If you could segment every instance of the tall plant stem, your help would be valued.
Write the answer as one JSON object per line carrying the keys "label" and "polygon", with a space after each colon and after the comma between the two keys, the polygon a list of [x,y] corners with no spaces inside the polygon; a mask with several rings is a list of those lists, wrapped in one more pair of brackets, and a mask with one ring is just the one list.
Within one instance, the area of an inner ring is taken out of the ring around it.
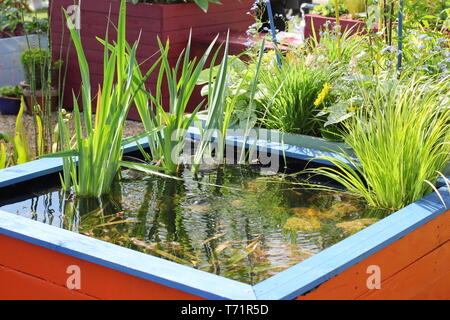
{"label": "tall plant stem", "polygon": [[399,19],[398,26],[398,60],[397,67],[398,71],[400,71],[402,66],[402,62],[403,52],[402,54],[403,48],[403,19],[404,5],[404,1],[400,0],[400,6],[398,16],[398,21]]}
{"label": "tall plant stem", "polygon": [[340,19],[339,0],[334,0],[335,7],[336,25],[338,28],[337,39],[338,49],[338,53],[339,59],[341,56],[341,36],[342,32],[341,28]]}

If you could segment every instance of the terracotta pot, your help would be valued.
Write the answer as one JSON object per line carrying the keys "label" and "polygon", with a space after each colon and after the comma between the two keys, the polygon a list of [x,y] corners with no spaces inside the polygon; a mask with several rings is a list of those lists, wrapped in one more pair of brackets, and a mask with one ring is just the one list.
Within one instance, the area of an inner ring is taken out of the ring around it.
{"label": "terracotta pot", "polygon": [[[45,106],[48,101],[49,98],[47,93],[44,93],[40,90],[34,92],[34,94],[30,88],[25,86],[24,91],[24,99],[27,109],[28,113],[32,114],[33,112],[33,94],[35,97],[36,104],[40,105],[41,107]],[[58,92],[56,89],[52,89],[51,93],[50,102],[50,106],[51,112],[54,112],[58,110],[58,103],[59,101],[58,96]]]}

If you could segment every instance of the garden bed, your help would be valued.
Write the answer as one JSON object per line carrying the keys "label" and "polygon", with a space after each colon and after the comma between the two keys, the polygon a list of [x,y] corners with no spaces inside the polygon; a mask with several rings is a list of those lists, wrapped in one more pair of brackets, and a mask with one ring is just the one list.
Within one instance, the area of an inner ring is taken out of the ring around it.
{"label": "garden bed", "polygon": [[[0,293],[3,299],[17,296],[22,292],[21,296],[36,297],[39,291],[39,298],[136,298],[169,299],[201,298],[214,299],[276,299],[339,298],[392,298],[401,299],[422,297],[435,298],[448,298],[448,294],[442,288],[449,284],[449,269],[445,262],[449,257],[450,230],[445,221],[450,214],[436,194],[431,194],[348,238],[265,280],[252,285],[226,278],[78,234],[50,226],[11,213],[0,213],[0,228],[3,250],[10,253],[2,256],[0,262],[1,278],[16,284]],[[58,172],[61,168],[61,160],[46,160],[45,164],[34,162],[2,171],[1,187],[21,182],[29,183],[33,177],[38,184],[41,178],[48,181],[48,174]],[[288,145],[278,150],[276,144],[258,140],[258,148],[281,154],[283,149],[289,151],[288,156],[306,160],[319,151]],[[79,290],[72,291],[65,288],[66,270],[69,265],[78,265],[82,269],[85,285]],[[381,290],[370,290],[366,285],[369,266],[378,265],[382,271]],[[411,272],[419,272],[423,275],[420,281],[409,282]],[[239,146],[241,139],[237,137],[229,137],[228,143]],[[127,153],[136,150],[136,146],[131,145],[126,148]],[[24,295],[22,290],[26,284],[28,289]],[[437,267],[426,273],[432,264]],[[450,200],[448,196],[443,195],[446,201]],[[103,286],[107,282],[108,290]]]}

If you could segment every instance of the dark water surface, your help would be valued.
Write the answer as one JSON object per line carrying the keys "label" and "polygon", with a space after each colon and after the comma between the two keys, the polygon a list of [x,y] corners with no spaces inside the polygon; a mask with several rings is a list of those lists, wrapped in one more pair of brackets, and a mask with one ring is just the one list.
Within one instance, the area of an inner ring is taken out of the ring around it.
{"label": "dark water surface", "polygon": [[255,284],[293,265],[302,261],[376,221],[383,214],[366,208],[361,201],[343,193],[308,191],[291,182],[275,177],[262,176],[257,168],[234,166],[204,171],[194,178],[188,169],[183,172],[181,181],[168,178],[148,176],[132,171],[124,171],[121,179],[115,183],[112,194],[100,200],[76,199],[57,188],[52,188],[22,197],[12,205],[10,200],[0,201],[0,209],[27,217],[47,224],[77,232],[106,241],[250,284]]}

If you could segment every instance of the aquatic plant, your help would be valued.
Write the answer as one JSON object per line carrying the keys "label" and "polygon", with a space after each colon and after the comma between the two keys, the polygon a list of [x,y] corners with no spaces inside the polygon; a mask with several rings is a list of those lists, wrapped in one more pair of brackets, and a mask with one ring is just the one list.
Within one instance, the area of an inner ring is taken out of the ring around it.
{"label": "aquatic plant", "polygon": [[[150,151],[148,158],[154,165],[135,164],[135,169],[141,167],[145,170],[161,170],[168,174],[176,174],[179,166],[179,156],[183,148],[187,130],[193,122],[198,111],[204,103],[202,100],[190,114],[186,114],[187,108],[201,73],[216,42],[217,37],[212,42],[197,63],[197,58],[190,59],[191,40],[191,36],[186,47],[177,60],[175,67],[171,67],[168,55],[170,48],[168,40],[164,46],[158,38],[161,56],[161,64],[158,76],[155,94],[145,91],[140,85],[144,78],[138,68],[134,72],[134,79],[131,86],[137,89],[134,100],[145,129],[153,133],[148,136]],[[168,106],[164,103],[162,95],[164,78],[166,81],[169,94]],[[154,111],[150,108],[149,99],[151,100]]]}
{"label": "aquatic plant", "polygon": [[[442,170],[450,159],[450,134],[448,127],[450,113],[448,91],[449,80],[411,78],[407,80],[386,82],[379,81],[373,93],[371,87],[361,86],[361,94],[364,99],[363,105],[356,115],[346,122],[344,140],[354,151],[357,160],[346,153],[340,153],[341,158],[326,156],[320,157],[332,163],[336,167],[323,167],[305,170],[309,173],[321,175],[332,179],[345,187],[348,191],[364,198],[370,206],[394,211],[420,199],[432,190],[425,180],[435,182],[438,176],[436,172]],[[314,185],[319,188],[330,188]]]}
{"label": "aquatic plant", "polygon": [[[243,129],[244,141],[246,141],[250,131],[254,126],[255,122],[252,116],[255,112],[255,97],[258,91],[258,82],[265,46],[265,40],[261,42],[257,61],[255,63],[255,68],[248,68],[244,77],[249,79],[248,88],[243,89],[246,82],[242,80],[238,82],[238,86],[231,92],[226,92],[229,88],[229,79],[230,67],[228,53],[228,38],[227,40],[223,58],[219,67],[214,67],[204,71],[209,74],[207,82],[207,90],[208,101],[206,113],[207,117],[204,124],[200,121],[198,124],[201,136],[199,145],[195,154],[193,162],[192,171],[197,172],[207,150],[212,151],[212,138],[214,133],[217,133],[216,139],[214,143],[217,144],[216,157],[219,163],[223,162],[225,155],[225,151],[227,132],[235,119],[233,117],[239,103],[243,103],[242,96],[244,90],[246,97],[244,105],[240,105],[240,112],[247,116],[241,119],[240,125]],[[240,157],[241,162],[245,161],[246,155],[245,150],[243,150]],[[214,57],[212,65],[214,65],[215,57]],[[251,80],[247,75],[251,74]]]}
{"label": "aquatic plant", "polygon": [[[134,95],[137,89],[133,85],[133,74],[139,66],[136,62],[136,52],[138,45],[137,40],[131,48],[126,41],[126,2],[122,0],[120,10],[117,32],[117,41],[110,45],[107,31],[105,40],[97,39],[104,45],[104,74],[103,85],[99,87],[96,102],[96,112],[94,125],[92,121],[93,110],[91,92],[90,72],[80,37],[72,22],[66,12],[66,16],[73,42],[77,52],[82,80],[81,91],[84,118],[82,120],[78,100],[74,93],[74,117],[76,133],[74,146],[67,127],[60,112],[58,124],[63,151],[47,157],[64,157],[64,170],[62,178],[62,183],[65,190],[69,191],[72,184],[76,196],[98,197],[109,192],[113,181],[120,168],[123,154],[123,127]],[[159,60],[150,68],[148,75],[155,68]],[[76,163],[73,157],[78,157]]]}

